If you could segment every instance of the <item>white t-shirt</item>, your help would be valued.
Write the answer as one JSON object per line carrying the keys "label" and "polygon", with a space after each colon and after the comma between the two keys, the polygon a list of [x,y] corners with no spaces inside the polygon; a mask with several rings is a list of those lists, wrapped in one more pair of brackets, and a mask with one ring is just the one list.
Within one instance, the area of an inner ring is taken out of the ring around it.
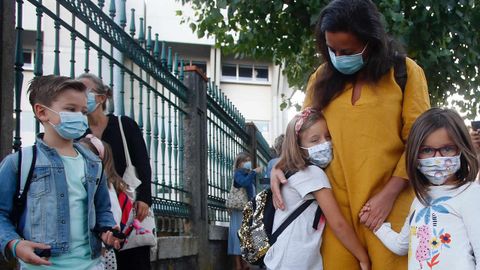
{"label": "white t-shirt", "polygon": [[121,207],[118,200],[117,194],[114,187],[110,183],[108,184],[109,190],[108,188],[111,205],[111,211],[113,215],[115,221],[117,225],[120,225],[121,220],[122,216],[122,212]]}
{"label": "white t-shirt", "polygon": [[[320,253],[321,237],[325,222],[322,217],[316,231],[313,227],[313,222],[318,205],[315,200],[311,205],[290,224],[280,235],[275,243],[268,251],[264,259],[264,262],[268,269],[281,270],[323,269],[322,262],[322,258]],[[306,200],[314,198],[311,192],[319,190],[323,188],[331,188],[330,184],[326,175],[323,170],[318,167],[312,165],[290,177],[287,184],[283,185],[281,190],[285,206],[285,211],[275,211],[273,228],[273,232],[281,225],[286,218]]]}
{"label": "white t-shirt", "polygon": [[408,269],[457,270],[480,270],[480,185],[476,182],[456,188],[452,186],[432,186],[429,191],[431,202],[428,207],[421,204],[419,200],[415,198],[411,207],[410,212],[400,233],[393,232],[389,223],[384,223],[376,233],[380,240],[391,250],[399,255],[408,255]]}

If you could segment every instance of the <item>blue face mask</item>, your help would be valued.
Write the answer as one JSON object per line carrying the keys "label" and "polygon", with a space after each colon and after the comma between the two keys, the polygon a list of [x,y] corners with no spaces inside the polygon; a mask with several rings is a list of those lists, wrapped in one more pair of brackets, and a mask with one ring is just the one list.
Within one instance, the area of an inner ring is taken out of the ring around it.
{"label": "blue face mask", "polygon": [[364,65],[363,58],[363,53],[365,50],[368,44],[367,44],[361,52],[357,54],[349,55],[336,56],[329,47],[328,49],[331,61],[334,67],[340,72],[346,75],[350,75],[355,73],[361,69]]}
{"label": "blue face mask", "polygon": [[245,162],[243,165],[243,168],[248,169],[246,170],[251,170],[252,169],[252,165],[251,161],[247,161],[249,162]]}
{"label": "blue face mask", "polygon": [[49,122],[54,128],[60,136],[67,140],[75,139],[80,137],[87,131],[88,125],[87,117],[80,112],[58,112],[51,109],[47,107],[44,107],[51,111],[57,113],[60,117],[60,122],[56,125],[52,124],[49,120]]}
{"label": "blue face mask", "polygon": [[96,96],[101,94],[95,94],[94,92],[90,91],[88,91],[87,98],[87,113],[89,114],[96,110],[98,106],[101,103],[97,103],[96,100]]}

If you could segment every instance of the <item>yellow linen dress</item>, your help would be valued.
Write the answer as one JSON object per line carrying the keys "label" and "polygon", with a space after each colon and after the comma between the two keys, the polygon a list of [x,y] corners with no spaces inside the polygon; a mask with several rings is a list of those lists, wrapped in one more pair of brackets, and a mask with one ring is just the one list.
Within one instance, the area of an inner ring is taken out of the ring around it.
{"label": "yellow linen dress", "polygon": [[[345,90],[330,102],[323,112],[332,138],[334,157],[326,172],[331,183],[333,192],[344,216],[353,227],[361,241],[368,251],[373,270],[384,270],[407,269],[407,256],[400,257],[389,251],[370,230],[361,224],[358,217],[359,211],[368,200],[382,189],[392,176],[398,176],[407,179],[404,152],[404,146],[412,124],[419,115],[430,107],[426,80],[423,70],[412,60],[407,57],[406,64],[408,78],[404,93],[395,81],[393,68],[376,83],[363,85],[359,99],[352,105],[353,84],[346,85]],[[335,237],[327,225],[321,249],[325,270],[351,270],[360,269],[356,259]],[[413,198],[413,191],[409,188],[401,193],[397,199],[387,221],[392,223],[394,230],[399,231],[403,225]],[[313,85],[319,69],[309,79],[304,107],[312,106]]]}

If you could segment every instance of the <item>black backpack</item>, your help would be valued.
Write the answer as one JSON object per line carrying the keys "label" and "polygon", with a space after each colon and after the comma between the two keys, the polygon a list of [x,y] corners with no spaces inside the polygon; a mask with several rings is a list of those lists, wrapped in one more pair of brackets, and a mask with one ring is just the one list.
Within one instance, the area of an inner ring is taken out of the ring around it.
{"label": "black backpack", "polygon": [[394,77],[397,84],[398,84],[402,91],[402,93],[404,93],[408,77],[406,67],[406,57],[405,55],[396,53],[393,63],[394,73]]}
{"label": "black backpack", "polygon": [[36,145],[25,147],[18,151],[18,166],[16,191],[14,196],[13,207],[11,215],[11,219],[14,225],[18,228],[19,222],[20,224],[20,219],[25,207],[27,194],[30,186],[31,180],[36,163],[37,149]]}
{"label": "black backpack", "polygon": [[[276,211],[273,205],[272,190],[266,189],[258,194],[251,200],[247,203],[243,211],[243,220],[238,234],[240,241],[241,253],[243,258],[250,263],[254,265],[259,265],[263,264],[263,259],[268,250],[276,241],[278,237],[289,225],[293,221],[305,210],[307,209],[309,205],[316,200],[312,199],[307,200],[291,213],[275,232],[272,232],[274,217]],[[316,229],[323,211],[318,207],[316,211],[314,221],[312,226]],[[286,174],[286,178],[290,178],[294,173]]]}

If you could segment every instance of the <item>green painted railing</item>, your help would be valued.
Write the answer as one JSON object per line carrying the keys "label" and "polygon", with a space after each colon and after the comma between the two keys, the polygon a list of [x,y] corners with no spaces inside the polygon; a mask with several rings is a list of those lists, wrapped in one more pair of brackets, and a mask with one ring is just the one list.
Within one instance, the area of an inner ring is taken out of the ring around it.
{"label": "green painted railing", "polygon": [[[252,150],[251,145],[252,136],[247,132],[245,119],[232,103],[226,96],[213,82],[209,82],[207,99],[208,115],[208,177],[209,181],[208,185],[209,191],[208,195],[209,216],[210,220],[225,222],[229,220],[228,210],[225,207],[225,202],[229,190],[233,182],[234,161],[237,154],[243,151],[249,152],[254,151],[251,155],[256,156],[257,166],[261,166],[265,169],[271,157],[268,144],[265,140],[260,132],[255,128],[253,137],[256,141],[256,148]],[[261,174],[257,178],[264,178]],[[257,185],[257,190],[261,186]]]}
{"label": "green painted railing", "polygon": [[233,180],[233,164],[236,156],[239,152],[248,150],[248,135],[245,130],[245,119],[214,83],[209,82],[207,95],[208,121],[208,177],[209,181],[208,186],[208,196],[209,216],[210,220],[221,221],[229,221],[229,216],[225,207],[225,203],[226,197]]}
{"label": "green painted railing", "polygon": [[[191,92],[183,83],[184,60],[165,42],[161,41],[158,34],[153,34],[151,27],[145,25],[145,18],[136,18],[134,9],[127,13],[125,0],[117,7],[114,0],[109,2],[108,11],[103,0],[94,1],[86,0],[16,0],[16,9],[15,96],[15,126],[13,148],[18,150],[28,135],[39,133],[41,127],[35,122],[35,127],[24,127],[26,122],[34,122],[31,110],[25,101],[27,83],[31,78],[45,74],[54,74],[75,77],[83,73],[92,73],[97,75],[114,90],[116,103],[109,103],[108,112],[129,116],[137,122],[143,133],[151,161],[153,174],[152,181],[153,210],[164,221],[158,230],[173,233],[182,232],[184,222],[189,218],[190,208],[184,178],[185,165],[183,159],[185,142],[184,133],[185,104]],[[213,221],[229,221],[224,204],[232,179],[234,158],[238,152],[249,150],[250,136],[246,131],[245,119],[228,99],[213,83],[209,82],[207,98],[208,154],[208,196],[209,218]],[[255,137],[257,141],[256,155],[259,165],[265,165],[269,158],[268,145],[259,132]],[[33,58],[26,64],[24,57],[26,50],[33,51]],[[26,13],[35,16],[34,25],[25,19]],[[33,36],[34,44],[27,44],[27,37]],[[28,67],[33,61],[33,69]]]}

